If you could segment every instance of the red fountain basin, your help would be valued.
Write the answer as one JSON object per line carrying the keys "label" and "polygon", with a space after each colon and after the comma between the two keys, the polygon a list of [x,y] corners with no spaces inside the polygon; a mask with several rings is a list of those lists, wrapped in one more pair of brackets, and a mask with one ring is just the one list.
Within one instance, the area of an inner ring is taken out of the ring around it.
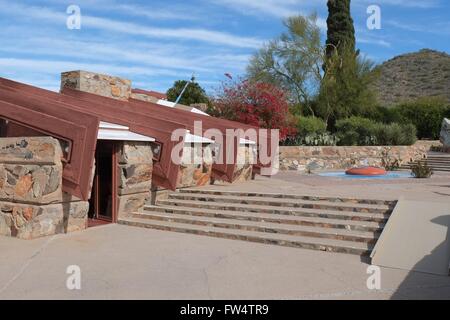
{"label": "red fountain basin", "polygon": [[346,171],[345,173],[349,175],[358,175],[371,176],[375,176],[386,175],[387,173],[387,171],[385,169],[376,167],[372,167],[368,166],[369,167],[364,167],[352,168]]}

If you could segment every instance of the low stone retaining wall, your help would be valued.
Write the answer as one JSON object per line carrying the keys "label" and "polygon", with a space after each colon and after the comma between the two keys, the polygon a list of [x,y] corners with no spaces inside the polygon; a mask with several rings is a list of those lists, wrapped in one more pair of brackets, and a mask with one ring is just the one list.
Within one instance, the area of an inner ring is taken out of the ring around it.
{"label": "low stone retaining wall", "polygon": [[280,147],[280,170],[294,170],[298,171],[317,170],[347,169],[353,167],[365,165],[377,166],[381,166],[383,153],[388,152],[390,159],[398,159],[401,164],[416,160],[424,157],[427,153],[432,145],[438,143],[431,141],[419,141],[411,146],[320,146],[316,147],[298,146],[284,146]]}
{"label": "low stone retaining wall", "polygon": [[80,230],[86,228],[88,208],[88,202],[82,201],[62,192],[62,152],[58,140],[48,137],[32,137],[28,138],[0,138],[0,235],[11,236],[26,239],[31,239],[43,236]]}

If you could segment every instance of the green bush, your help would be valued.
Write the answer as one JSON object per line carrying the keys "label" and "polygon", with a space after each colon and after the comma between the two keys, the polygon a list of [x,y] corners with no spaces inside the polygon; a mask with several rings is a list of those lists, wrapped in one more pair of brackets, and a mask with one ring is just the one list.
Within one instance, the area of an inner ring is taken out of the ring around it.
{"label": "green bush", "polygon": [[410,124],[397,124],[399,123],[383,124],[379,123],[375,125],[374,134],[376,138],[377,145],[387,145],[385,146],[394,145],[411,145],[415,143],[417,139],[416,136],[417,131],[414,125]]}
{"label": "green bush", "polygon": [[297,130],[298,136],[302,137],[306,137],[309,135],[320,135],[325,133],[326,131],[326,124],[322,119],[315,117],[298,117],[296,123]]}
{"label": "green bush", "polygon": [[417,136],[421,139],[439,139],[440,131],[443,118],[450,116],[450,107],[449,103],[442,99],[436,98],[422,98],[415,101],[401,104],[395,107],[393,112],[397,112],[400,114],[402,123],[413,123],[417,129]]}
{"label": "green bush", "polygon": [[338,141],[338,145],[345,145],[349,146],[358,145],[364,146],[377,145],[413,145],[417,139],[415,126],[411,124],[400,124],[396,123],[386,124],[380,122],[376,122],[370,119],[358,117],[353,117],[337,121],[336,125]]}
{"label": "green bush", "polygon": [[402,123],[404,120],[398,108],[390,108],[382,106],[379,106],[375,108],[370,112],[364,114],[364,117],[368,118],[377,122],[388,123],[386,124],[393,123]]}
{"label": "green bush", "polygon": [[376,139],[374,134],[377,123],[369,119],[360,117],[352,117],[336,121],[336,133],[339,139],[339,145],[345,145],[349,146],[358,145],[376,145]]}

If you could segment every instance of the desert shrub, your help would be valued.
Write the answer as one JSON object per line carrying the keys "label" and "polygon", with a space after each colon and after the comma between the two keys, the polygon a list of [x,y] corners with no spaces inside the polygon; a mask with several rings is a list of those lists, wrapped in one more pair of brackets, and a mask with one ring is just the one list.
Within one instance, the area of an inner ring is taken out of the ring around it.
{"label": "desert shrub", "polygon": [[356,145],[376,145],[376,138],[374,134],[377,123],[369,119],[360,117],[352,117],[336,121],[336,133],[339,139],[339,145],[345,145],[349,146]]}
{"label": "desert shrub", "polygon": [[394,112],[398,112],[401,116],[401,121],[404,123],[411,123],[415,125],[417,129],[417,136],[421,139],[439,139],[440,131],[443,118],[450,116],[450,107],[449,103],[442,99],[436,98],[422,98],[412,102],[404,103],[394,107]]}
{"label": "desert shrub", "polygon": [[382,151],[381,158],[381,166],[386,169],[384,170],[390,171],[394,171],[399,169],[400,167],[401,159],[397,158],[396,157],[391,155],[391,148],[387,148]]}
{"label": "desert shrub", "polygon": [[297,130],[297,134],[301,137],[305,137],[309,135],[317,135],[324,134],[326,131],[326,124],[322,119],[315,117],[298,117],[296,123]]}
{"label": "desert shrub", "polygon": [[378,145],[413,145],[417,139],[415,126],[411,124],[400,124],[396,123],[386,124],[380,122],[376,122],[370,119],[358,117],[351,117],[351,118],[340,120],[336,123],[338,142],[339,145],[359,145],[363,146]]}
{"label": "desert shrub", "polygon": [[284,146],[333,146],[337,145],[338,140],[337,136],[328,132],[316,134],[313,133],[303,137],[299,135],[293,136],[289,136],[283,141],[280,144]]}
{"label": "desert shrub", "polygon": [[413,164],[411,168],[412,174],[415,178],[430,178],[433,174],[433,170],[429,167],[427,163],[422,161],[418,161],[417,163]]}
{"label": "desert shrub", "polygon": [[398,108],[390,108],[382,106],[378,106],[371,110],[371,111],[364,114],[364,117],[368,118],[377,122],[380,122],[388,124],[391,123],[400,123],[404,122],[404,119],[401,114]]}
{"label": "desert shrub", "polygon": [[377,123],[374,128],[374,133],[372,134],[376,137],[376,141],[378,145],[388,145],[386,146],[395,145],[411,145],[415,143],[417,139],[416,134],[417,131],[414,125],[410,124],[401,124],[395,123],[387,124]]}

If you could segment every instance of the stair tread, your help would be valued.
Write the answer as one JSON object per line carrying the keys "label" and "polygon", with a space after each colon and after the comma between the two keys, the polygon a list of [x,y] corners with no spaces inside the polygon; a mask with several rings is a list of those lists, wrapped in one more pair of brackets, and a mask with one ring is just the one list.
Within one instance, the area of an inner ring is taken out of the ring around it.
{"label": "stair tread", "polygon": [[192,193],[210,195],[235,196],[247,197],[268,198],[298,200],[325,201],[340,203],[354,203],[367,204],[367,202],[377,202],[384,205],[389,205],[396,202],[396,200],[365,199],[351,198],[341,197],[319,196],[315,195],[285,194],[276,193],[258,192],[241,192],[237,191],[215,190],[210,190],[185,188],[178,190],[179,193],[184,194]]}
{"label": "stair tread", "polygon": [[171,222],[167,221],[156,221],[140,218],[128,217],[119,219],[119,223],[129,222],[150,226],[154,225],[173,229],[197,231],[202,231],[208,233],[213,233],[226,234],[231,236],[236,235],[262,239],[281,241],[298,242],[328,246],[350,248],[365,251],[371,250],[373,246],[367,243],[332,239],[300,236],[280,234],[259,232],[235,229],[231,230],[229,229],[206,226],[195,225]]}
{"label": "stair tread", "polygon": [[317,205],[336,206],[348,208],[362,208],[373,209],[390,210],[389,206],[385,205],[377,205],[354,203],[337,202],[325,201],[321,201],[299,200],[294,199],[272,198],[267,198],[244,196],[246,197],[234,196],[226,196],[210,195],[191,193],[171,193],[168,198],[174,198],[178,199],[183,197],[198,198],[217,199],[221,200],[238,201],[248,201],[267,202],[289,204],[295,203],[309,205]]}
{"label": "stair tread", "polygon": [[[181,219],[185,221],[209,223],[233,225],[236,225],[248,227],[257,227],[275,229],[285,231],[311,232],[339,236],[350,236],[368,239],[372,239],[376,238],[374,232],[361,231],[342,229],[311,226],[295,225],[285,225],[269,222],[248,221],[235,219],[227,219],[212,217],[197,217],[179,214],[153,212],[151,213],[137,213],[136,216],[142,216],[142,218],[149,217],[157,217],[169,219]],[[180,221],[175,221],[178,223],[185,223]]]}
{"label": "stair tread", "polygon": [[355,212],[326,209],[300,208],[277,206],[268,208],[268,206],[262,205],[247,204],[227,203],[219,203],[200,201],[185,200],[175,199],[169,199],[165,200],[159,200],[157,204],[161,204],[165,205],[169,203],[172,204],[174,203],[188,205],[212,206],[216,206],[234,208],[244,208],[256,210],[267,209],[280,211],[295,212],[313,213],[317,214],[318,213],[330,214],[342,216],[362,217],[371,218],[384,218],[386,214],[380,213]]}
{"label": "stair tread", "polygon": [[[346,220],[329,218],[315,217],[310,217],[294,216],[265,213],[259,213],[240,211],[233,211],[199,208],[176,206],[170,206],[167,205],[163,206],[146,206],[144,212],[155,212],[151,210],[163,210],[167,209],[176,212],[184,211],[193,212],[200,214],[205,213],[220,215],[234,216],[248,218],[269,219],[273,219],[292,222],[301,221],[318,223],[357,226],[361,226],[375,228],[383,228],[384,224],[378,222]],[[277,224],[284,224],[281,222]],[[227,217],[222,219],[228,219]]]}

